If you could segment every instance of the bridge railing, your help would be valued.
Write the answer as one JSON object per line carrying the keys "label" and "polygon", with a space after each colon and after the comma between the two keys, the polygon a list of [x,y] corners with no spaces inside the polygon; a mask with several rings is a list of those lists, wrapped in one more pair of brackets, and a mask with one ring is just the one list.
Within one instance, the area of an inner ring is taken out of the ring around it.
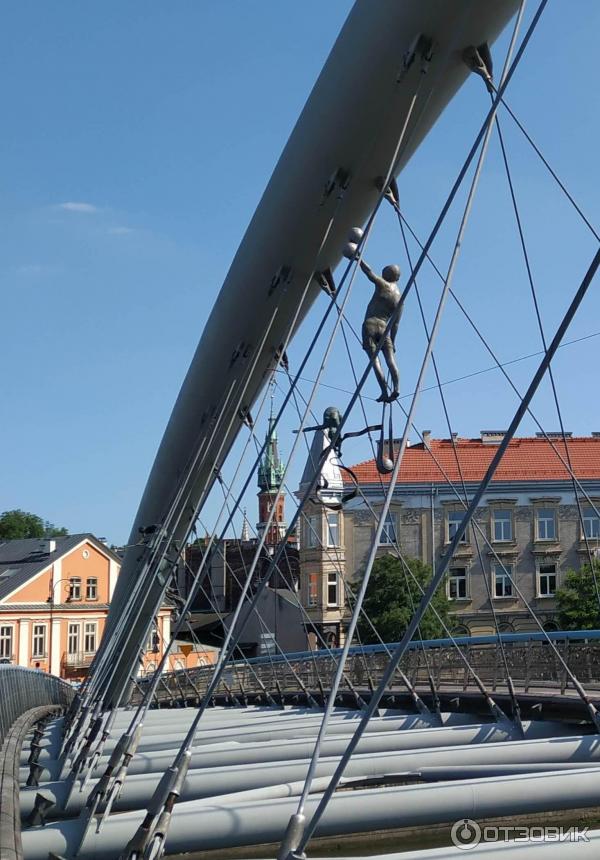
{"label": "bridge railing", "polygon": [[44,672],[6,664],[0,664],[0,747],[11,726],[20,715],[33,708],[46,705],[58,705],[67,707],[73,698],[74,692],[71,686],[59,678]]}
{"label": "bridge railing", "polygon": [[[493,690],[505,687],[506,677],[501,640],[512,681],[523,692],[545,689],[562,695],[570,690],[567,672],[544,634],[504,634],[500,636],[462,637],[455,640],[464,655],[486,686]],[[263,685],[268,691],[299,692],[304,687],[312,692],[327,688],[336,668],[339,650],[300,652],[277,656],[273,655],[234,662],[226,669],[216,694],[260,694]],[[448,639],[412,643],[398,669],[391,688],[404,688],[399,672],[404,672],[416,687],[428,687],[430,675],[439,689],[465,689],[472,684],[472,677],[455,645]],[[589,690],[600,690],[600,631],[579,631],[566,633],[554,632],[549,634],[562,658],[573,673]],[[346,690],[351,685],[358,690],[377,685],[388,663],[388,652],[380,644],[351,649],[346,668]],[[163,674],[156,693],[156,700],[160,702],[175,701],[203,696],[212,677],[212,666]],[[138,681],[132,702],[137,702],[148,682],[146,678]],[[387,648],[392,652],[394,643]]]}

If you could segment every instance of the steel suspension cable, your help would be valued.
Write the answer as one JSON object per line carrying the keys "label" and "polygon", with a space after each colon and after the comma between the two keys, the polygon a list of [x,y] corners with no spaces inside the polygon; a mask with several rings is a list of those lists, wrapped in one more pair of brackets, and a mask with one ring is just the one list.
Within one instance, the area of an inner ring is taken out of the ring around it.
{"label": "steel suspension cable", "polygon": [[[544,350],[507,362],[501,362],[458,296],[455,291],[451,290],[451,295],[453,300],[494,362],[494,366],[484,371],[477,371],[474,375],[492,370],[499,369],[519,399],[523,398],[522,394],[517,387],[505,368],[509,365],[525,358],[532,358],[545,355]],[[528,408],[527,413],[538,429],[576,485],[579,491],[600,519],[600,511],[562,455],[556,445],[532,410]],[[402,222],[411,234],[417,245],[422,250],[424,246],[400,209],[396,204],[395,209]],[[444,281],[444,276],[429,253],[426,258],[442,282]],[[563,342],[560,346],[576,343],[585,338]],[[438,389],[436,385],[424,390]],[[450,383],[440,383],[444,386]]]}
{"label": "steel suspension cable", "polygon": [[[592,224],[556,172],[552,167],[514,112],[502,95],[501,103],[543,164],[580,217],[596,240],[600,242],[600,234]],[[496,91],[492,81],[489,85]]]}
{"label": "steel suspension cable", "polygon": [[[528,281],[543,349],[548,350],[543,322],[529,254],[525,238],[523,223],[517,200],[512,174],[509,163],[502,130],[497,122],[497,132],[506,176],[522,252]],[[598,605],[600,611],[600,591],[590,545],[585,529],[582,507],[577,491],[574,474],[557,388],[553,371],[550,365],[548,372],[562,439],[565,451],[565,456],[571,476],[575,501],[577,508],[581,530],[584,540]]]}

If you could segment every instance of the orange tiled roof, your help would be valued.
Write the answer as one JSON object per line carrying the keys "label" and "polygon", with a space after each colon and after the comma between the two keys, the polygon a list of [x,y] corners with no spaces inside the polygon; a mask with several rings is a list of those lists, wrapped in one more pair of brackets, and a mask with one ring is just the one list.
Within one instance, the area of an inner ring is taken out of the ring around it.
{"label": "orange tiled roof", "polygon": [[[570,475],[546,438],[525,437],[512,439],[495,473],[494,481],[553,481],[570,479]],[[431,439],[428,443],[430,451],[422,443],[410,446],[405,453],[399,475],[398,483],[445,482],[447,476],[453,483],[461,480],[453,445],[450,439]],[[497,449],[497,445],[483,442],[479,439],[457,439],[455,444],[464,480],[470,482],[481,481]],[[600,479],[600,437],[572,437],[568,439],[568,448],[574,474],[579,479]],[[390,475],[379,475],[373,458],[351,467],[361,484],[389,482]],[[560,454],[566,460],[562,438],[553,439],[553,443]]]}

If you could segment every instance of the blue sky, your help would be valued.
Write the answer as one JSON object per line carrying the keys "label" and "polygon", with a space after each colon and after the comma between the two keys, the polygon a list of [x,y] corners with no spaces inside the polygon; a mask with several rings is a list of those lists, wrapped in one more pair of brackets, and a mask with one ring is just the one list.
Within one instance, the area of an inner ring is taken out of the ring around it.
{"label": "blue sky", "polygon": [[[25,1],[5,7],[0,54],[4,135],[0,142],[1,307],[2,419],[0,426],[0,510],[22,507],[75,531],[92,531],[117,543],[126,539],[154,454],[209,311],[276,160],[351,5],[350,0],[282,0],[155,3],[129,2],[43,4]],[[596,53],[600,8],[595,0],[551,1],[531,47],[509,90],[508,100],[594,223],[600,223],[597,157],[599,124]],[[494,139],[457,275],[455,288],[504,362],[538,350],[540,346],[497,147]],[[592,256],[594,242],[553,185],[507,116],[501,115],[547,330],[557,323]],[[427,234],[488,105],[480,80],[469,80],[400,178],[406,213],[422,238]],[[567,429],[583,434],[600,429],[597,378],[599,336],[562,348],[556,361],[556,376]],[[507,425],[516,401],[498,371],[446,386],[454,429],[464,436]],[[490,366],[490,360],[450,304],[436,353],[444,382]],[[424,339],[414,300],[408,304],[398,338],[403,394],[412,390]],[[374,267],[397,260],[407,270],[393,214],[384,210],[378,220],[367,257]],[[600,333],[600,302],[596,283],[567,339]],[[446,429],[436,392],[424,393],[416,424],[444,437]],[[340,345],[326,374],[327,384],[348,389],[348,364]],[[462,197],[434,249],[443,269],[454,239]],[[534,403],[547,430],[558,426],[546,385]],[[440,285],[426,269],[419,283],[430,319]],[[359,327],[369,290],[360,279],[351,300],[350,318]],[[517,384],[524,385],[536,363],[528,359],[509,368]],[[326,388],[318,396],[319,411],[331,402],[343,407],[349,396]],[[291,448],[294,418],[291,414],[280,432],[283,452]],[[303,331],[289,353],[294,367],[307,340]],[[368,449],[357,444],[348,450],[349,461],[366,457]],[[507,42],[504,36],[493,51],[499,68]],[[319,304],[307,320],[308,331],[324,308]],[[365,366],[358,344],[353,345],[357,367]],[[247,501],[251,520],[255,501],[251,493]],[[293,485],[302,463],[289,476]],[[525,420],[523,433],[536,430]]]}

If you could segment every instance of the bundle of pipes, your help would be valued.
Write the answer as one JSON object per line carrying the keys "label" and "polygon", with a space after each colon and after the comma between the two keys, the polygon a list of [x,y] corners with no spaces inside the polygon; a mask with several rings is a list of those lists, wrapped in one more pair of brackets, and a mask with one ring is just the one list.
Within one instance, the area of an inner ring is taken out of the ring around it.
{"label": "bundle of pipes", "polygon": [[[229,744],[270,744],[274,741],[304,737],[315,739],[322,719],[322,712],[318,710],[309,710],[299,713],[278,709],[249,713],[248,719],[244,719],[245,710],[218,709],[210,714],[215,717],[206,723],[203,731],[198,733],[194,741],[194,747],[210,746],[214,748]],[[196,712],[193,708],[168,712],[150,712],[155,713],[173,713],[178,718],[171,721],[145,721],[138,751],[143,762],[143,755],[158,750],[172,754],[179,745]],[[406,714],[393,710],[383,710],[380,717],[373,719],[368,728],[369,733],[375,733],[432,727],[441,724],[437,715]],[[55,732],[46,744],[43,738],[37,763],[43,768],[42,777],[55,779],[66,771],[65,763],[59,759]],[[339,736],[348,736],[354,731],[360,716],[360,712],[340,710],[335,713],[330,733]],[[113,729],[112,736],[105,743],[98,767],[102,768],[114,748],[121,733],[128,724],[122,723]],[[442,724],[447,727],[470,724],[476,720],[473,716],[451,713],[441,715]],[[22,778],[26,779],[28,753],[22,752]]]}
{"label": "bundle of pipes", "polygon": [[[337,793],[331,800],[316,830],[317,837],[454,822],[468,815],[475,820],[596,806],[600,767],[559,771],[387,788],[374,788]],[[165,848],[168,854],[276,843],[297,806],[297,798],[287,796],[297,790],[295,785],[286,785],[257,798],[255,792],[223,796],[217,800],[197,800],[177,803]],[[88,830],[78,856],[99,859],[116,857],[144,819],[145,809],[110,816],[99,832],[95,827]],[[81,823],[79,819],[71,819],[29,829],[22,834],[26,860],[46,860],[49,852],[71,857],[81,838]],[[308,797],[306,812],[311,815],[319,802],[320,794]],[[316,786],[320,792],[324,788],[320,779]]]}
{"label": "bundle of pipes", "polygon": [[[585,764],[600,760],[600,751],[594,737],[585,737],[581,727],[543,721],[523,724],[524,741],[515,723],[476,723],[471,715],[451,714],[435,715],[407,715],[388,710],[372,720],[345,774],[353,780],[419,775],[423,779],[461,778],[471,768],[486,767],[492,773],[503,765],[518,769],[525,766],[546,767],[548,762],[578,762]],[[320,719],[319,711],[307,710],[299,712],[270,709],[240,710],[214,709],[195,748],[180,799],[185,801],[226,795],[232,792],[259,791],[300,781],[305,777]],[[174,734],[158,734],[159,724],[166,722],[163,716],[154,716],[129,767],[129,774],[114,811],[139,809],[148,803],[164,769],[170,765],[178,742],[195,712],[191,709],[174,712],[178,726],[168,726]],[[46,759],[44,773],[57,773],[39,788],[24,788],[21,793],[21,812],[25,818],[32,812],[37,794],[43,795],[48,819],[78,816],[89,792],[89,782],[71,792],[63,775],[68,768],[62,761]],[[323,745],[317,777],[330,777],[361,713],[338,710]],[[115,742],[111,742],[91,774],[92,780],[101,777]],[[119,715],[124,728],[128,714]],[[546,739],[554,738],[550,746]]]}

